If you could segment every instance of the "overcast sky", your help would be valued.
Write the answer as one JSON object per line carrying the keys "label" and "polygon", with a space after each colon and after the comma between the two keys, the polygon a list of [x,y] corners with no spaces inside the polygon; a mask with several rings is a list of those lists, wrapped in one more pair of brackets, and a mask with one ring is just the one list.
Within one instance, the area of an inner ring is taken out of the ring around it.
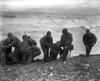
{"label": "overcast sky", "polygon": [[1,1],[0,4],[2,7],[3,9],[4,5],[9,9],[16,10],[21,10],[19,9],[23,10],[21,9],[34,8],[49,7],[62,6],[63,5],[68,6],[65,8],[74,8],[85,7],[98,8],[99,10],[100,6],[100,0],[0,0]]}

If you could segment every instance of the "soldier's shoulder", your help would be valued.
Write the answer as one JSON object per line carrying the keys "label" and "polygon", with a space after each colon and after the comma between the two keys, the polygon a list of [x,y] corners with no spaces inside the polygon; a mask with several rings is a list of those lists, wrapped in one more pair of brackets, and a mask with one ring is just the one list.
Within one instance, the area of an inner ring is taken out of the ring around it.
{"label": "soldier's shoulder", "polygon": [[93,33],[89,33],[94,36],[96,35]]}
{"label": "soldier's shoulder", "polygon": [[12,36],[11,39],[18,39],[18,37],[16,36]]}
{"label": "soldier's shoulder", "polygon": [[69,33],[70,36],[72,36],[72,33]]}

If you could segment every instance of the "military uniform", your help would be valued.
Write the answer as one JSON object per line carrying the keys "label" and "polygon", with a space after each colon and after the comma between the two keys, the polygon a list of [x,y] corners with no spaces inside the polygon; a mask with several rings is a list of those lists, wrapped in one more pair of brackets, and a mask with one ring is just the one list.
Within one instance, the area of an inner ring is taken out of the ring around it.
{"label": "military uniform", "polygon": [[47,61],[49,61],[50,60],[49,55],[50,47],[51,47],[53,43],[53,39],[51,35],[51,32],[49,30],[46,35],[42,38],[40,40],[41,47],[43,51],[44,55],[44,59],[42,60]]}
{"label": "military uniform", "polygon": [[11,41],[10,38],[7,38],[0,41],[0,48],[5,55],[5,59],[6,63],[11,60],[9,57],[10,52],[11,54],[12,46],[8,47],[8,45],[9,45]]}
{"label": "military uniform", "polygon": [[28,50],[29,46],[27,39],[24,39],[21,44],[20,50],[22,58],[22,61],[25,62],[26,62],[27,56],[27,51],[28,53],[27,48]]}
{"label": "military uniform", "polygon": [[86,55],[88,56],[90,53],[92,48],[95,44],[97,41],[97,37],[92,33],[91,33],[89,29],[87,29],[85,34],[83,36],[83,42],[85,46],[86,50]]}
{"label": "military uniform", "polygon": [[57,59],[58,53],[59,55],[61,50],[60,47],[60,42],[58,43],[59,42],[55,43],[54,43],[51,48],[50,53],[50,60],[52,61]]}
{"label": "military uniform", "polygon": [[33,46],[29,47],[28,51],[28,55],[27,53],[28,57],[27,61],[28,63],[32,62],[35,57],[40,55],[41,53],[40,49],[36,46],[35,45],[31,45]]}
{"label": "military uniform", "polygon": [[8,37],[11,39],[11,43],[8,45],[11,46],[15,47],[15,50],[10,54],[9,55],[14,62],[16,63],[20,61],[20,52],[21,42],[19,38],[15,36],[11,33],[8,33]]}
{"label": "military uniform", "polygon": [[73,38],[71,32],[70,34],[66,28],[65,27],[62,31],[63,35],[61,37],[60,43],[60,47],[63,47],[64,50],[62,54],[62,61],[65,61],[68,54],[68,52],[70,49],[71,43],[72,45]]}

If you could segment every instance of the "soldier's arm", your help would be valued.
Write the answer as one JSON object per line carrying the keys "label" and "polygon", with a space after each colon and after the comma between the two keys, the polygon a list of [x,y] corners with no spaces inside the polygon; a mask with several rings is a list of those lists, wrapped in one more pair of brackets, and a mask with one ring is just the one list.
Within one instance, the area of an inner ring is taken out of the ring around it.
{"label": "soldier's arm", "polygon": [[84,34],[83,37],[83,42],[86,46],[87,44],[87,39],[86,41],[87,37],[86,39],[86,34]]}
{"label": "soldier's arm", "polygon": [[14,46],[16,43],[16,39],[12,39],[14,40],[8,45],[10,46]]}
{"label": "soldier's arm", "polygon": [[51,36],[51,44],[53,44],[53,38]]}
{"label": "soldier's arm", "polygon": [[69,38],[66,42],[66,44],[71,44],[73,40],[72,34],[69,34]]}
{"label": "soldier's arm", "polygon": [[97,38],[94,34],[93,39],[93,45],[91,46],[94,46],[97,41]]}

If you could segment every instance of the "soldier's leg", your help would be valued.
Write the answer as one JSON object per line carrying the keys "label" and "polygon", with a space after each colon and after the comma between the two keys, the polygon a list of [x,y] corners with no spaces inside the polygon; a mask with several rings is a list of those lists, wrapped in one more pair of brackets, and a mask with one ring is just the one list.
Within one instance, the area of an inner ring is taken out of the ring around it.
{"label": "soldier's leg", "polygon": [[54,59],[54,53],[52,49],[51,48],[50,55],[50,60],[53,61]]}
{"label": "soldier's leg", "polygon": [[33,54],[32,58],[33,56],[32,60],[33,59],[41,54],[40,52],[34,52],[31,54]]}
{"label": "soldier's leg", "polygon": [[90,48],[87,44],[85,47],[86,47],[86,56],[88,56],[90,52]]}
{"label": "soldier's leg", "polygon": [[47,60],[50,60],[50,55],[49,57],[50,52],[50,48],[48,47],[46,47],[47,53]]}
{"label": "soldier's leg", "polygon": [[66,60],[68,53],[68,48],[69,47],[65,46],[63,56],[62,61],[64,62]]}
{"label": "soldier's leg", "polygon": [[57,60],[58,53],[55,53],[55,60]]}
{"label": "soldier's leg", "polygon": [[1,65],[5,65],[6,64],[5,55],[2,51],[1,55],[0,59],[1,57]]}
{"label": "soldier's leg", "polygon": [[88,54],[89,56],[92,48],[92,47],[93,46],[89,46],[89,50]]}
{"label": "soldier's leg", "polygon": [[64,49],[62,48],[60,48],[60,59],[64,58],[63,57]]}
{"label": "soldier's leg", "polygon": [[53,61],[57,59],[58,53],[51,49],[50,54],[50,60]]}
{"label": "soldier's leg", "polygon": [[20,61],[21,60],[17,57],[19,57],[19,52],[20,54],[19,50],[15,49],[17,50],[15,50],[10,54],[9,55],[10,57],[13,61],[14,62],[16,63]]}
{"label": "soldier's leg", "polygon": [[47,59],[47,51],[48,51],[46,47],[42,45],[41,47],[43,51],[44,54],[43,61],[46,61]]}
{"label": "soldier's leg", "polygon": [[27,63],[31,63],[33,59],[33,55],[31,50],[28,54],[28,56]]}
{"label": "soldier's leg", "polygon": [[27,54],[25,53],[20,54],[22,55],[22,61],[25,62],[27,57]]}
{"label": "soldier's leg", "polygon": [[10,48],[5,49],[5,53],[6,57],[5,55],[6,63],[7,64],[12,61],[10,57],[9,56],[10,52],[11,54],[12,47],[8,47]]}
{"label": "soldier's leg", "polygon": [[50,61],[49,52],[49,48],[47,47],[45,47],[45,51],[46,51],[44,55],[44,61]]}

